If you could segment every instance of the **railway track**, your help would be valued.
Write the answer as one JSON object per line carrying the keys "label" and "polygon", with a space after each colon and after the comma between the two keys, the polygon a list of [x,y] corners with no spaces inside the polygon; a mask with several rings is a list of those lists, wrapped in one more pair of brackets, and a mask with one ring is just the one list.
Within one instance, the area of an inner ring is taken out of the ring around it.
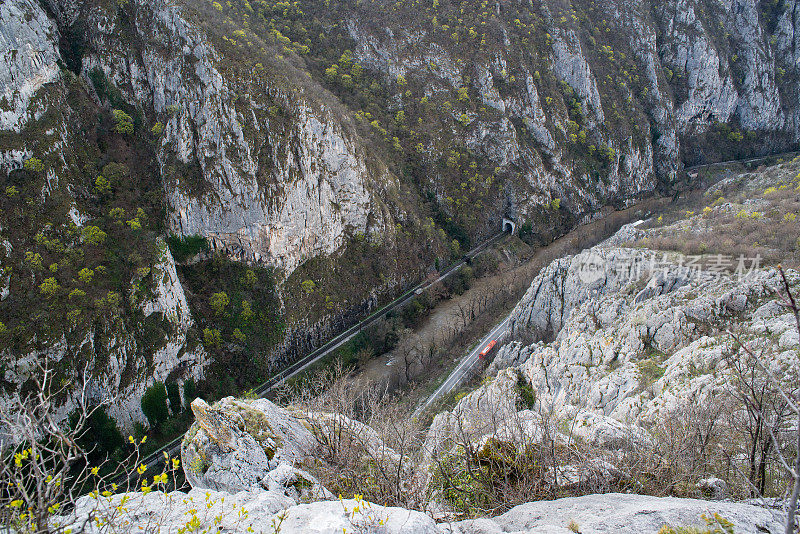
{"label": "railway track", "polygon": [[[438,282],[442,281],[458,271],[475,257],[493,244],[501,240],[506,234],[502,232],[491,237],[472,249],[458,260],[439,273],[436,279],[419,283],[391,302],[385,305],[358,323],[333,338],[323,345],[281,371],[260,385],[253,389],[253,393],[262,398],[276,387],[281,385],[288,379],[298,374],[346,343],[366,328],[395,309],[402,306],[414,297]],[[145,476],[149,470],[163,463],[165,456],[174,457],[179,454],[183,437],[180,436],[149,455],[140,462],[148,469],[141,475],[135,473],[126,477],[122,475],[112,481],[119,485],[130,484],[132,480],[140,476]]]}

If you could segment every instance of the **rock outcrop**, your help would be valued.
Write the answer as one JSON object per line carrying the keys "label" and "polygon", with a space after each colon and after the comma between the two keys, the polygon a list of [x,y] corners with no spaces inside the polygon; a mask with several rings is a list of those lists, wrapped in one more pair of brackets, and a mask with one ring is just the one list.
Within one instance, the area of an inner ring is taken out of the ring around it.
{"label": "rock outcrop", "polygon": [[111,519],[99,526],[93,521],[86,525],[84,532],[97,534],[107,532],[111,529],[133,532],[142,530],[160,534],[183,532],[188,528],[198,531],[208,529],[235,534],[256,533],[305,534],[341,534],[345,532],[377,532],[389,534],[438,534],[442,532],[431,518],[419,512],[375,505],[362,500],[345,499],[296,504],[289,499],[269,491],[255,491],[231,493],[193,489],[187,493],[177,492],[166,494],[161,492],[117,494],[109,498],[94,499],[87,496],[80,499],[74,516],[63,517],[56,520],[64,527],[83,527],[85,519],[91,514],[96,518]]}
{"label": "rock outcrop", "polygon": [[232,492],[259,489],[281,488],[288,495],[285,488],[294,487],[301,498],[317,500],[333,496],[314,477],[298,467],[325,463],[325,447],[333,440],[347,436],[348,446],[373,461],[381,461],[387,465],[398,464],[400,456],[384,443],[373,428],[337,413],[305,412],[278,406],[266,399],[244,400],[227,397],[211,405],[198,398],[191,405],[196,420],[184,437],[181,449],[181,459],[187,482],[194,488],[204,488]]}
{"label": "rock outcrop", "polygon": [[[201,399],[196,399],[191,406],[195,416],[195,422],[184,438],[181,449],[181,457],[187,481],[193,488],[205,488],[235,492],[261,486],[267,489],[275,477],[274,473],[279,467],[293,465],[313,455],[317,447],[317,441],[306,418],[300,414],[292,414],[265,399],[243,401],[228,397],[210,406]],[[298,471],[297,477],[305,477],[317,490],[319,485],[311,476]]]}
{"label": "rock outcrop", "polygon": [[109,521],[98,525],[94,520],[86,526],[86,533],[108,532],[110,528],[131,531],[145,530],[161,534],[176,532],[188,527],[198,530],[212,528],[234,534],[254,532],[289,534],[339,534],[343,532],[370,532],[392,534],[497,534],[502,533],[569,534],[576,527],[586,534],[637,534],[658,532],[663,526],[688,527],[706,527],[704,516],[714,519],[714,513],[734,525],[735,532],[745,534],[769,533],[776,534],[783,532],[783,518],[779,512],[747,504],[703,501],[691,499],[663,498],[626,494],[604,494],[535,502],[518,506],[497,517],[438,524],[427,515],[416,511],[380,506],[361,500],[345,499],[298,504],[272,491],[245,491],[233,493],[194,489],[187,493],[175,492],[128,493],[95,499],[88,496],[80,498],[75,514],[55,519],[64,527],[81,526],[88,517]]}
{"label": "rock outcrop", "polygon": [[[106,532],[110,529],[163,533],[212,528],[232,533],[262,532],[335,534],[341,532],[373,532],[403,534],[493,534],[502,532],[567,534],[576,531],[599,534],[655,532],[665,525],[680,527],[706,526],[706,519],[732,522],[737,533],[782,533],[782,513],[750,504],[621,494],[590,495],[522,504],[497,517],[436,524],[430,516],[417,511],[377,505],[361,498],[336,500],[312,475],[292,465],[315,453],[316,442],[303,415],[285,410],[264,399],[250,401],[227,398],[211,406],[198,399],[192,406],[198,421],[184,439],[181,459],[191,491],[131,493],[82,497],[69,515],[52,519],[61,527],[80,526],[91,516],[87,532]],[[576,484],[586,476],[612,476],[615,467],[597,462],[590,473],[585,466],[561,466],[562,489],[568,489],[572,479]],[[492,403],[510,397],[507,391],[499,396],[487,392],[484,398],[474,396],[462,403],[460,415],[471,409],[493,409]],[[710,487],[719,487],[719,481],[701,481]]]}
{"label": "rock outcrop", "polygon": [[[512,342],[501,349],[493,369],[516,366],[536,392],[538,399],[563,407],[572,418],[582,409],[626,423],[653,423],[683,403],[697,402],[723,387],[729,370],[724,355],[732,341],[726,330],[733,329],[754,335],[769,331],[775,344],[767,348],[776,355],[775,363],[786,377],[798,371],[791,355],[796,348],[793,318],[775,302],[773,291],[781,286],[780,274],[774,269],[734,275],[679,266],[680,256],[638,249],[617,248],[611,245],[597,247],[573,257],[559,259],[540,273],[512,315],[513,332],[527,334],[535,343]],[[800,278],[796,272],[788,271],[787,278],[795,285]],[[552,343],[537,342],[554,336]],[[658,376],[649,377],[648,368]]]}
{"label": "rock outcrop", "polygon": [[774,511],[745,504],[700,501],[692,499],[658,498],[627,494],[603,494],[528,503],[517,507],[495,518],[456,522],[450,526],[448,532],[454,534],[494,534],[502,532],[512,533],[567,534],[574,532],[589,534],[628,534],[655,533],[665,526],[702,528],[707,526],[701,516],[710,517],[712,528],[717,527],[713,522],[715,513],[733,524],[735,532],[754,534],[760,532],[778,533],[783,531],[783,516]]}
{"label": "rock outcrop", "polygon": [[3,2],[0,8],[0,42],[4,51],[0,60],[0,85],[3,89],[0,94],[3,104],[0,108],[0,131],[19,132],[29,119],[38,118],[45,110],[44,106],[33,106],[31,101],[42,87],[59,79],[60,73],[57,63],[59,56],[56,39],[57,31],[55,25],[39,7],[36,3],[27,1]]}

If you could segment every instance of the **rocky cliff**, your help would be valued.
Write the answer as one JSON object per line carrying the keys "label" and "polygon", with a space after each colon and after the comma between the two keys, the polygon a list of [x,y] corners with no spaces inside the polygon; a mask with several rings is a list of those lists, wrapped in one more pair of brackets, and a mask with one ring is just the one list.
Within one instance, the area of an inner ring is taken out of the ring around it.
{"label": "rocky cliff", "polygon": [[[166,376],[182,375],[180,360],[202,341],[218,360],[257,351],[262,374],[323,339],[327,333],[420,277],[438,259],[445,263],[476,240],[496,232],[501,216],[515,217],[524,240],[545,243],[606,205],[621,206],[657,189],[673,190],[683,164],[780,150],[799,141],[794,3],[716,2],[521,4],[438,1],[422,6],[409,2],[194,2],[92,2],[12,0],[0,6],[0,34],[5,50],[0,61],[0,169],[6,181],[1,228],[6,251],[2,313],[7,359],[16,360],[35,354],[87,353],[102,375],[107,362],[116,359],[126,381],[146,383],[156,367],[150,345],[165,325],[152,325],[133,338],[120,322],[103,323],[111,307],[130,325],[143,309],[131,290],[156,291],[156,277],[143,274],[159,265],[158,236],[203,240],[222,257],[260,269],[273,294],[260,300],[264,328],[210,311],[207,302],[221,285],[240,296],[232,305],[239,318],[256,298],[216,276],[219,266],[206,261],[180,275],[195,282],[187,299],[200,325],[169,341],[176,365]],[[96,347],[143,347],[137,364]],[[83,343],[102,332],[114,341]],[[23,376],[7,377],[7,388]]]}
{"label": "rocky cliff", "polygon": [[[753,488],[780,495],[784,488],[773,446],[791,454],[797,431],[773,385],[796,389],[799,369],[796,319],[781,299],[785,279],[792,293],[800,287],[799,273],[729,260],[720,241],[703,262],[657,246],[664,235],[704,235],[711,223],[725,223],[724,214],[737,209],[739,200],[728,195],[731,186],[759,208],[794,229],[798,204],[798,158],[766,170],[729,176],[699,200],[701,205],[723,193],[730,199],[710,203],[700,216],[689,210],[627,225],[606,242],[576,255],[558,259],[541,271],[512,314],[512,341],[502,347],[480,385],[434,418],[419,447],[414,432],[382,433],[351,418],[298,406],[280,407],[267,400],[224,399],[211,405],[199,399],[192,404],[196,422],[182,441],[181,460],[191,491],[166,494],[158,491],[82,499],[74,515],[62,519],[71,524],[93,514],[117,509],[124,498],[136,512],[116,515],[110,524],[133,526],[156,525],[165,530],[186,525],[220,525],[233,533],[259,527],[278,532],[408,532],[457,533],[680,532],[682,528],[750,533],[784,531],[781,499],[748,499]],[[418,492],[420,500],[408,508],[379,505],[359,494],[335,500],[314,473],[325,475],[333,485],[354,476],[346,455],[364,467],[355,484],[370,493],[383,472],[400,472],[404,492]],[[782,251],[792,262],[800,248]],[[768,424],[772,435],[753,434]],[[499,502],[486,499],[487,491],[496,492]],[[403,448],[391,449],[388,438]]]}
{"label": "rocky cliff", "polygon": [[[26,5],[45,30],[17,33],[9,17],[8,32],[17,43],[11,48],[41,50],[39,59],[9,54],[5,68],[20,86],[7,88],[7,126],[18,131],[31,96],[39,86],[58,77],[57,59],[86,79],[104,77],[117,91],[114,97],[139,109],[148,128],[159,123],[154,149],[167,199],[169,228],[176,233],[202,235],[233,258],[277,265],[291,272],[306,259],[339,251],[353,233],[373,233],[391,241],[393,227],[430,193],[445,216],[474,235],[486,234],[504,210],[532,220],[557,197],[574,218],[589,214],[608,202],[622,202],[672,182],[683,163],[778,149],[798,141],[793,3],[768,6],[746,0],[729,6],[713,2],[677,1],[655,5],[630,3],[517,6],[439,3],[416,10],[405,2],[381,2],[369,7],[357,4],[275,6],[234,2],[215,5],[132,3],[119,7],[51,0],[48,19],[38,6]],[[400,175],[411,176],[418,199],[400,198]]]}
{"label": "rocky cliff", "polygon": [[496,517],[437,523],[431,516],[418,511],[378,505],[364,500],[362,496],[335,499],[308,473],[294,466],[310,458],[315,448],[324,443],[311,432],[319,427],[307,424],[308,415],[280,408],[265,400],[247,401],[225,399],[212,407],[198,400],[193,406],[198,421],[184,440],[182,456],[184,470],[193,487],[190,491],[165,493],[158,491],[81,498],[73,513],[55,519],[62,527],[81,526],[87,517],[100,519],[92,522],[88,532],[105,532],[109,529],[147,529],[154,532],[171,532],[189,528],[199,530],[211,527],[234,533],[254,532],[309,533],[369,532],[418,534],[524,532],[563,534],[576,531],[599,534],[656,532],[669,525],[686,527],[705,524],[703,517],[729,522],[741,533],[782,532],[781,513],[749,504],[624,494],[590,495],[524,504]]}

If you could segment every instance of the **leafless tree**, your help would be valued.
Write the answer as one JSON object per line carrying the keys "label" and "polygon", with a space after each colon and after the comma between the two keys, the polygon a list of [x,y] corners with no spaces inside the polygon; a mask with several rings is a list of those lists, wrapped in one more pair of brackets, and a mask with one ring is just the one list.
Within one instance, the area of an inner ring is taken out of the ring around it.
{"label": "leafless tree", "polygon": [[[734,367],[739,382],[738,397],[745,409],[752,424],[750,434],[753,439],[752,447],[760,450],[760,455],[750,454],[750,475],[748,479],[756,492],[763,494],[766,476],[766,464],[771,453],[788,477],[786,534],[794,534],[795,530],[798,501],[800,497],[800,391],[797,374],[790,380],[782,380],[777,377],[764,350],[746,342],[740,335],[729,332],[739,346],[743,362]],[[783,291],[775,291],[779,301],[793,316],[795,327],[800,338],[800,309],[784,270],[779,267]],[[797,422],[787,429],[787,421],[791,415]],[[791,436],[788,440],[782,436]]]}
{"label": "leafless tree", "polygon": [[[11,393],[0,406],[0,454],[4,455],[0,468],[0,519],[18,532],[41,533],[62,533],[66,528],[55,521],[55,517],[73,510],[79,497],[91,491],[98,497],[97,508],[80,519],[77,525],[73,521],[69,529],[75,534],[81,532],[101,516],[106,521],[112,514],[102,508],[101,492],[127,490],[127,484],[115,485],[111,481],[127,467],[138,464],[138,446],[128,461],[112,463],[106,458],[101,458],[81,445],[89,430],[92,416],[108,403],[109,399],[98,400],[91,395],[89,389],[89,373],[85,370],[79,378],[77,385],[71,382],[57,381],[55,371],[41,366],[30,380],[31,387]],[[68,399],[72,406],[71,417],[67,420],[58,408]]]}
{"label": "leafless tree", "polygon": [[321,460],[311,467],[323,484],[337,494],[362,494],[368,500],[388,505],[412,507],[419,506],[419,491],[413,487],[415,480],[409,475],[415,463],[414,455],[419,449],[420,432],[416,422],[411,420],[394,398],[387,395],[384,387],[379,384],[367,384],[348,376],[340,365],[312,377],[314,385],[294,398],[293,403],[302,407],[309,413],[309,422],[316,438],[316,456]]}
{"label": "leafless tree", "polygon": [[404,379],[406,384],[410,383],[413,379],[416,365],[418,361],[421,350],[420,344],[421,342],[420,338],[409,331],[407,331],[397,347],[396,352],[402,365]]}

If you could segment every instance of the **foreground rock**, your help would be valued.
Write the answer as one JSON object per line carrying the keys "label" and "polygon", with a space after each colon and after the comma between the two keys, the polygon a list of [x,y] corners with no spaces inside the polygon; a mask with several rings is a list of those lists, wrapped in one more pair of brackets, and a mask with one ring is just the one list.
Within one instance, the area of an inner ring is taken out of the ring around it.
{"label": "foreground rock", "polygon": [[317,444],[308,422],[297,414],[293,414],[265,399],[246,401],[228,397],[210,406],[201,399],[196,399],[191,406],[195,416],[195,422],[184,438],[181,448],[181,455],[187,482],[194,488],[204,488],[234,492],[259,487],[269,487],[269,474],[280,466],[301,461],[314,451]]}
{"label": "foreground rock", "polygon": [[307,412],[278,406],[266,399],[245,400],[228,397],[210,405],[201,399],[196,399],[191,406],[195,416],[195,422],[185,436],[181,448],[182,463],[187,481],[193,488],[232,492],[262,489],[274,491],[298,501],[310,501],[334,498],[332,494],[319,483],[316,478],[300,467],[326,466],[326,454],[337,440],[344,440],[350,448],[364,456],[365,461],[378,462],[384,465],[398,465],[399,455],[384,443],[373,428],[337,413]]}
{"label": "foreground rock", "polygon": [[713,518],[715,513],[734,524],[736,534],[776,533],[783,532],[783,517],[774,511],[745,504],[713,502],[666,497],[662,498],[625,494],[605,494],[536,502],[518,506],[506,513],[493,519],[479,519],[454,523],[445,531],[454,534],[497,534],[502,533],[567,534],[577,532],[568,528],[571,524],[582,534],[633,534],[656,533],[665,525],[677,527],[707,527],[702,515]]}
{"label": "foreground rock", "polygon": [[260,491],[231,493],[194,489],[187,493],[177,492],[166,494],[161,492],[120,494],[97,500],[86,496],[79,501],[75,516],[60,518],[61,525],[78,528],[92,513],[106,523],[102,526],[90,523],[87,533],[119,531],[161,534],[206,530],[231,533],[334,534],[361,532],[392,534],[497,534],[502,533],[569,534],[568,526],[573,522],[582,534],[632,534],[655,533],[664,525],[705,527],[704,515],[713,517],[715,513],[733,523],[737,534],[776,534],[783,532],[782,517],[774,511],[745,504],[621,494],[592,495],[523,504],[498,517],[439,524],[423,513],[347,499],[292,505],[272,492]]}
{"label": "foreground rock", "polygon": [[[295,505],[271,492],[259,491],[231,493],[194,489],[187,493],[175,492],[167,494],[161,492],[117,494],[109,498],[94,499],[87,496],[79,500],[75,516],[58,518],[59,525],[89,533],[126,532],[146,532],[152,534],[168,534],[188,532],[207,532],[283,534],[337,534],[357,532],[379,532],[387,534],[437,534],[442,532],[431,518],[419,512],[375,505],[361,500],[343,499]],[[81,526],[91,516],[98,518],[102,526],[92,521],[84,531]]]}

